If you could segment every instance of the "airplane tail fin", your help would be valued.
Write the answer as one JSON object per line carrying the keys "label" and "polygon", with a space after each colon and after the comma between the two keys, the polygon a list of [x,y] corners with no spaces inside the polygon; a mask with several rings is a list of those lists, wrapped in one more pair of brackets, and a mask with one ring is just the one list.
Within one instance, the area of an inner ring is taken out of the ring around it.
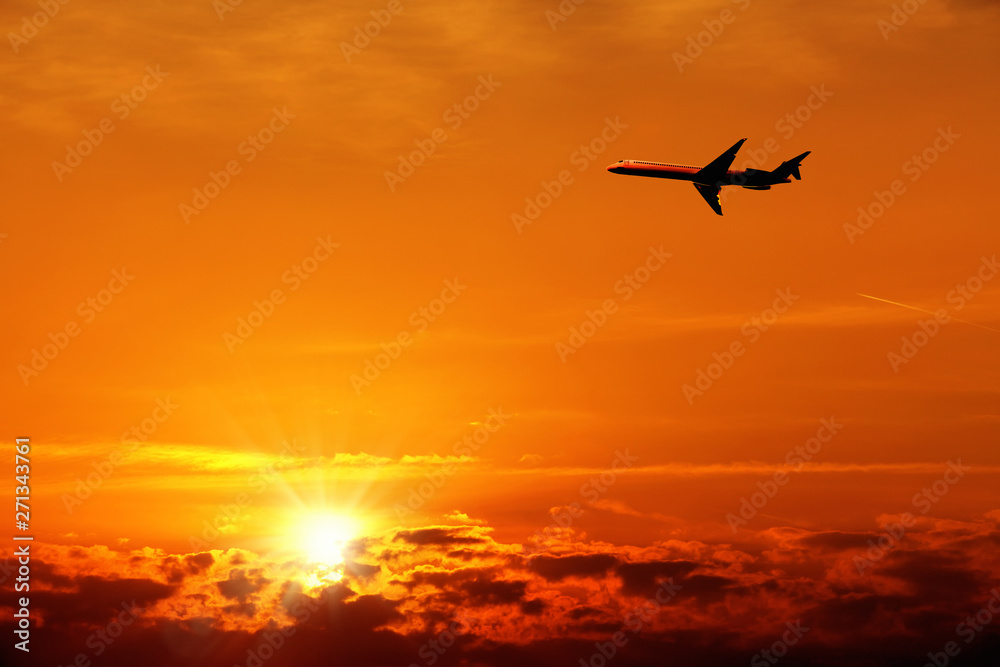
{"label": "airplane tail fin", "polygon": [[797,180],[801,180],[800,166],[805,157],[809,155],[812,151],[808,151],[784,162],[771,173],[778,178],[785,179],[792,175]]}

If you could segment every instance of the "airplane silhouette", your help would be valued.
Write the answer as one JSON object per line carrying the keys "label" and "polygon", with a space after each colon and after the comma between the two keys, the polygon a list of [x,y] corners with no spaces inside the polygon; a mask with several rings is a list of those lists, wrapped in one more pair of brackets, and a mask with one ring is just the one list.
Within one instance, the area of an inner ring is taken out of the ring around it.
{"label": "airplane silhouette", "polygon": [[756,190],[768,190],[773,185],[792,182],[788,177],[793,175],[796,180],[801,180],[799,168],[802,160],[812,152],[810,150],[784,162],[772,172],[757,169],[735,170],[729,169],[746,138],[744,138],[703,168],[689,166],[634,160],[620,160],[606,168],[610,173],[692,181],[697,190],[718,215],[723,215],[719,195],[722,186],[733,185]]}

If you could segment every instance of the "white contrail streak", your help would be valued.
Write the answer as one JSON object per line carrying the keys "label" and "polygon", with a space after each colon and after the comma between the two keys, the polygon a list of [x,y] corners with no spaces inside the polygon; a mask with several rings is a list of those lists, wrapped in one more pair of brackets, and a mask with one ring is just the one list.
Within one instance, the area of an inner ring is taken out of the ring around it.
{"label": "white contrail streak", "polygon": [[[859,293],[855,293],[858,295],[867,298],[891,304],[929,314],[935,315],[935,312],[921,308],[881,298]],[[985,329],[996,333],[1000,333],[1000,330],[995,329],[976,323],[967,321],[952,317],[954,321],[963,323]]]}

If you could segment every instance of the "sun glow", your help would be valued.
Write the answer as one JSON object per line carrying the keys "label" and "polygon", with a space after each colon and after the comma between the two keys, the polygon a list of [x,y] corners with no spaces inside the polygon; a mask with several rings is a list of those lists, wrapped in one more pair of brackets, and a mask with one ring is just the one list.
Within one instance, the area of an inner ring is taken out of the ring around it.
{"label": "sun glow", "polygon": [[347,544],[358,535],[359,523],[352,518],[323,512],[307,514],[300,522],[297,531],[297,542],[306,562],[307,572],[304,583],[309,590],[325,587],[343,578],[344,551]]}
{"label": "sun glow", "polygon": [[343,551],[346,544],[356,536],[358,528],[357,522],[351,518],[324,513],[318,513],[308,516],[302,523],[302,546],[309,563],[331,567],[341,565],[344,561]]}

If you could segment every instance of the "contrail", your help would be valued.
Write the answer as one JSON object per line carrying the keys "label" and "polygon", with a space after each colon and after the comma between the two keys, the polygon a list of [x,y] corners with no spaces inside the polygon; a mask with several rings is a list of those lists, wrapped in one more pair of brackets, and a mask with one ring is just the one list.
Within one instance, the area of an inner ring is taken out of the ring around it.
{"label": "contrail", "polygon": [[[859,293],[855,293],[858,295],[867,298],[891,304],[910,309],[929,314],[936,315],[936,313],[932,311],[917,307],[881,298]],[[1000,333],[1000,330],[995,329],[976,323],[967,321],[952,317],[954,321],[985,329],[996,333]]]}

